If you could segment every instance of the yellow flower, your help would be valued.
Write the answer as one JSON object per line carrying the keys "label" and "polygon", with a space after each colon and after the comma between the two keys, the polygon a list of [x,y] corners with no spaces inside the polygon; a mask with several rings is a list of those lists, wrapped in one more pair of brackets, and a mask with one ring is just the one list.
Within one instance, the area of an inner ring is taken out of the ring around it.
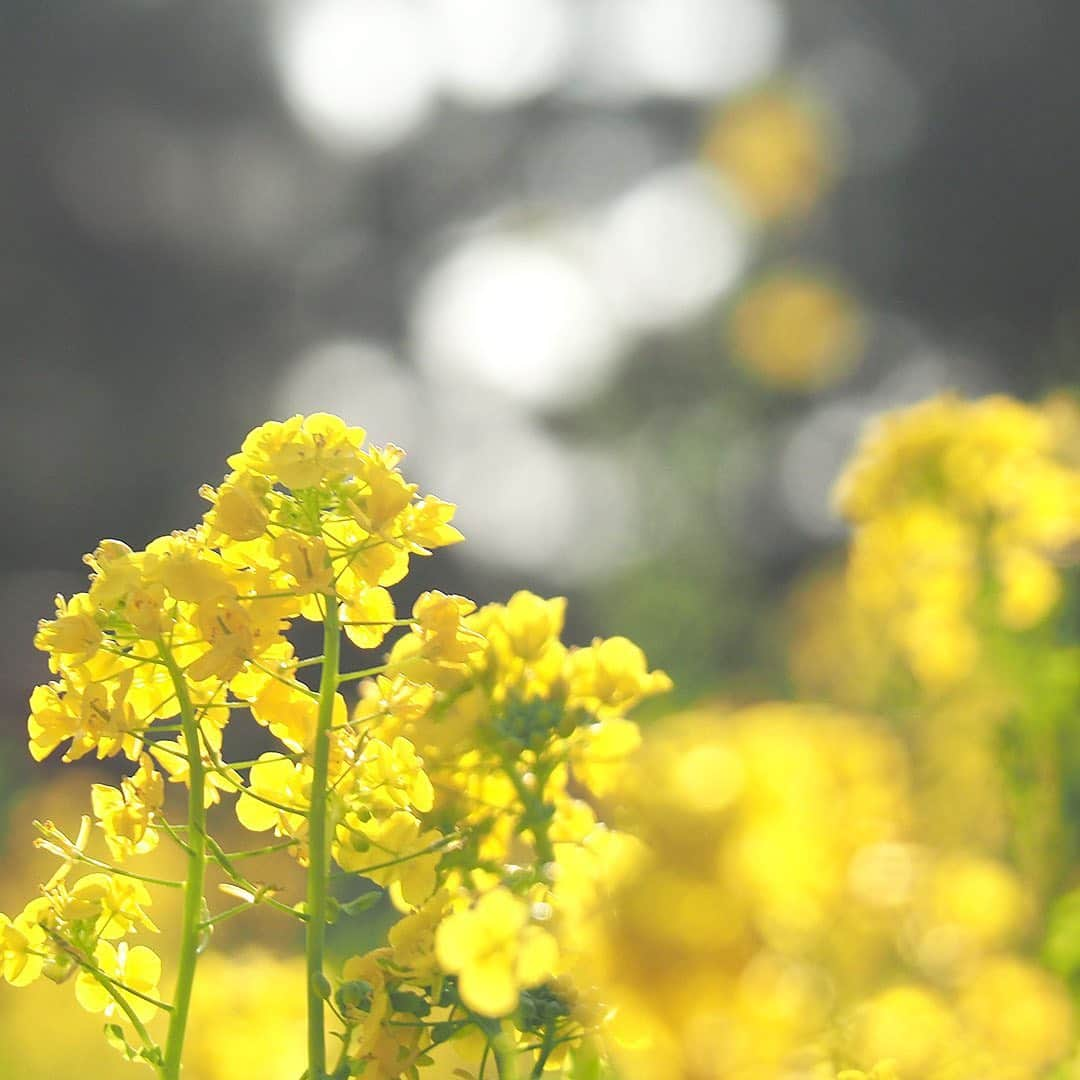
{"label": "yellow flower", "polygon": [[394,964],[415,978],[430,978],[437,970],[437,961],[435,953],[435,933],[446,912],[450,898],[448,890],[440,889],[427,900],[416,910],[406,915],[389,929],[388,938]]}
{"label": "yellow flower", "polygon": [[842,290],[818,274],[805,271],[778,272],[750,288],[734,305],[727,330],[734,359],[748,372],[766,382],[786,389],[801,390],[819,388],[848,372],[862,344],[863,328],[855,303]]}
{"label": "yellow flower", "polygon": [[309,537],[286,532],[274,538],[273,550],[282,567],[296,583],[292,586],[298,594],[323,593],[332,590],[334,574],[325,542],[319,537]]}
{"label": "yellow flower", "polygon": [[649,673],[644,652],[636,645],[624,637],[614,637],[606,640],[596,639],[591,646],[573,651],[568,656],[568,706],[584,708],[601,716],[624,711],[646,697],[669,691],[672,684],[666,673],[658,670]]}
{"label": "yellow flower", "polygon": [[770,89],[742,99],[720,113],[707,136],[704,147],[705,158],[721,171],[754,213],[765,220],[806,213],[821,196],[832,171],[829,140],[822,120],[810,104],[787,91]]}
{"label": "yellow flower", "polygon": [[25,986],[37,979],[42,973],[44,961],[41,955],[47,944],[45,930],[25,914],[12,920],[0,912],[0,972],[5,980],[13,986]]}
{"label": "yellow flower", "polygon": [[247,541],[256,539],[264,534],[269,518],[268,494],[271,488],[270,482],[266,477],[242,472],[233,472],[228,475],[217,490],[205,484],[200,490],[200,495],[212,503],[214,507],[203,517],[213,539],[225,538],[236,541]]}
{"label": "yellow flower", "polygon": [[390,890],[392,900],[406,910],[424,903],[436,889],[436,867],[443,853],[436,847],[442,835],[434,830],[423,830],[420,821],[408,811],[398,810],[386,816],[364,817],[354,812],[348,813],[342,823],[337,826],[332,851],[333,858],[344,870],[359,874]]}
{"label": "yellow flower", "polygon": [[[251,704],[252,715],[258,723],[269,727],[272,734],[292,750],[305,750],[310,748],[317,722],[318,702],[311,694],[275,679],[269,679]],[[338,726],[347,722],[347,711],[344,699],[340,694],[335,694],[332,717],[332,726]]]}
{"label": "yellow flower", "polygon": [[368,807],[377,811],[390,811],[410,808],[422,813],[431,811],[434,800],[433,788],[413,745],[408,739],[398,736],[389,744],[379,739],[370,739],[364,743],[361,756],[349,775],[352,791],[366,802]]}
{"label": "yellow flower", "polygon": [[[121,986],[154,998],[159,996],[158,984],[161,976],[161,960],[153,951],[144,946],[129,947],[125,941],[114,947],[109,941],[100,941],[94,951],[94,963],[117,987],[117,992],[128,1004],[136,1016],[145,1023],[157,1013],[157,1006],[134,994],[127,993]],[[126,1014],[119,1008],[113,995],[105,988],[94,974],[85,970],[78,973],[75,986],[76,998],[81,1006],[91,1012],[102,1012],[109,1020],[123,1020]]]}
{"label": "yellow flower", "polygon": [[157,933],[157,928],[143,909],[151,904],[150,893],[142,882],[118,874],[94,873],[85,876],[75,883],[70,892],[71,910],[80,912],[83,918],[96,917],[96,931],[102,938],[117,939],[138,929]]}
{"label": "yellow flower", "polygon": [[340,612],[346,635],[359,649],[373,649],[378,647],[392,628],[396,614],[394,604],[389,592],[384,588],[377,586],[368,586],[357,583],[359,587],[352,593],[345,595]]}
{"label": "yellow flower", "polygon": [[[32,693],[28,720],[29,750],[35,761],[41,761],[63,742],[70,739],[70,745],[63,757],[64,762],[76,761],[95,749],[100,759],[123,751],[131,760],[138,756],[141,745],[136,735],[144,726],[132,715],[126,698],[132,677],[129,670],[125,677],[108,682],[78,682],[66,673],[62,682],[38,686]],[[85,669],[78,669],[78,674],[85,678]]]}
{"label": "yellow flower", "polygon": [[[151,747],[151,752],[169,776],[169,782],[190,785],[190,769],[186,737],[182,732],[176,740],[160,740]],[[205,769],[204,802],[207,807],[219,803],[221,792],[232,793],[241,787],[241,779],[235,771],[227,768],[223,771],[218,767],[206,746],[200,741],[200,756]],[[220,730],[212,725],[204,724],[201,728],[204,737],[211,745],[216,755],[220,753],[222,736]]]}
{"label": "yellow flower", "polygon": [[530,904],[500,886],[484,894],[471,909],[455,912],[440,924],[436,932],[436,955],[442,970],[459,976],[459,991],[465,1004],[477,1014],[492,1017],[508,1015],[518,1004],[520,989],[536,986],[552,976],[558,959],[558,950],[552,934],[530,921]]}
{"label": "yellow flower", "polygon": [[405,508],[399,518],[402,539],[413,553],[424,555],[430,554],[430,549],[454,544],[464,540],[463,536],[458,529],[449,524],[456,511],[456,506],[433,496],[427,497]]}
{"label": "yellow flower", "polygon": [[227,566],[218,554],[207,546],[203,537],[196,530],[185,533],[179,532],[153,540],[146,548],[144,567],[147,581],[161,583],[176,600],[199,604],[209,603],[236,595],[236,587],[230,579]]}
{"label": "yellow flower", "polygon": [[336,481],[357,472],[361,460],[360,450],[366,434],[363,429],[349,427],[338,417],[320,413],[305,417],[297,415],[284,422],[268,422],[253,430],[244,440],[241,451],[228,459],[229,466],[238,471],[246,470],[283,484],[294,491],[315,487],[323,483]]}
{"label": "yellow flower", "polygon": [[87,593],[73,595],[68,602],[59,594],[55,599],[57,619],[40,621],[34,643],[36,648],[50,653],[58,662],[61,658],[64,664],[72,666],[83,663],[96,653],[102,641],[102,631],[96,620],[96,605]]}
{"label": "yellow flower", "polygon": [[364,465],[359,475],[366,485],[367,489],[362,499],[354,504],[356,521],[368,532],[375,535],[386,535],[392,532],[397,518],[411,502],[418,489],[417,485],[406,482],[394,466],[403,454],[397,447],[388,447],[382,452],[373,449],[365,458]]}
{"label": "yellow flower", "polygon": [[285,758],[279,753],[269,752],[261,755],[259,761],[250,768],[247,789],[242,791],[236,805],[236,813],[241,825],[253,831],[263,831],[274,828],[276,835],[294,836],[304,829],[310,798],[311,769]]}
{"label": "yellow flower", "polygon": [[164,797],[164,783],[161,774],[156,771],[149,756],[143,753],[140,758],[140,768],[133,777],[123,779],[119,789],[97,783],[90,787],[94,815],[103,831],[111,853],[118,862],[133,854],[143,854],[155,849],[158,839],[157,829],[152,828],[155,812],[162,808]]}
{"label": "yellow flower", "polygon": [[413,630],[420,638],[423,655],[430,659],[453,663],[467,660],[470,655],[484,648],[484,639],[463,622],[463,617],[476,609],[472,601],[460,596],[447,595],[436,590],[422,593],[413,606]]}
{"label": "yellow flower", "polygon": [[503,609],[499,625],[515,654],[523,660],[532,661],[540,659],[553,642],[557,642],[563,630],[565,619],[566,599],[562,597],[545,599],[527,591],[519,591],[512,596]]}
{"label": "yellow flower", "polygon": [[357,1058],[369,1058],[378,1040],[383,1023],[390,1015],[390,1000],[386,984],[387,980],[386,972],[382,962],[386,959],[387,949],[377,949],[363,956],[355,956],[348,959],[342,968],[342,980],[346,983],[352,982],[365,983],[370,987],[370,1000],[366,1009],[359,1009],[347,1004],[344,1015],[355,1024],[351,1034],[350,1051]]}

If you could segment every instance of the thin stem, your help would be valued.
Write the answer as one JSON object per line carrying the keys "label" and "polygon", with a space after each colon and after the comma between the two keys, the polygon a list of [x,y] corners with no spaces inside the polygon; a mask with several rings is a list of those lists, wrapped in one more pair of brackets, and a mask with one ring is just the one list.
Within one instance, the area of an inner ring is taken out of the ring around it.
{"label": "thin stem", "polygon": [[184,852],[190,856],[192,850],[189,844],[178,835],[178,830],[182,830],[186,832],[190,832],[190,827],[186,824],[182,826],[175,826],[169,823],[162,815],[158,814],[156,818],[165,832]]}
{"label": "thin stem", "polygon": [[338,683],[366,678],[383,673],[387,670],[388,665],[382,664],[370,668],[347,673],[340,675]]}
{"label": "thin stem", "polygon": [[105,871],[112,874],[155,885],[172,888],[184,888],[184,882],[160,878],[142,874],[117,866],[112,865],[102,860],[81,853],[73,860]]}
{"label": "thin stem", "polygon": [[[456,835],[445,836],[423,848],[402,856],[395,857],[387,861],[347,871],[333,872],[332,876],[350,877],[361,876],[368,876],[374,872],[402,864],[416,858],[427,855],[446,847],[458,840]],[[390,853],[388,848],[382,847],[383,851]]]}
{"label": "thin stem", "polygon": [[184,1042],[200,942],[206,867],[206,815],[204,803],[205,772],[200,746],[198,723],[185,678],[170,651],[162,645],[159,652],[168,667],[180,705],[182,726],[187,749],[189,776],[188,826],[188,865],[184,896],[180,954],[173,1007],[167,1035],[162,1073],[163,1080],[179,1080]]}
{"label": "thin stem", "polygon": [[[123,995],[112,980],[97,968],[80,961],[80,966],[90,973],[95,979],[110,995],[131,1023],[143,1044],[144,1049],[149,1056],[158,1051],[158,1047],[151,1038],[147,1029]],[[146,997],[133,991],[127,990],[141,997]]]}
{"label": "thin stem", "polygon": [[[287,678],[262,664],[254,660],[251,661],[253,666],[275,680],[313,699],[319,696],[308,687],[299,681]],[[325,657],[323,662],[325,666]]]}
{"label": "thin stem", "polygon": [[313,749],[311,797],[309,816],[309,860],[306,910],[307,918],[306,952],[308,1040],[308,1080],[326,1080],[326,1052],[324,1032],[324,963],[329,863],[328,782],[331,726],[336,693],[339,685],[340,637],[338,606],[335,596],[325,596],[324,644],[319,693],[319,702]]}
{"label": "thin stem", "polygon": [[545,806],[539,794],[544,785],[538,781],[537,791],[530,791],[513,762],[507,760],[504,764],[504,769],[525,809],[524,823],[533,836],[537,857],[542,867],[555,862],[555,852],[548,830],[549,818],[544,814]]}
{"label": "thin stem", "polygon": [[555,1038],[556,1032],[553,1024],[548,1022],[545,1026],[541,1043],[539,1047],[539,1053],[531,1074],[531,1080],[542,1080],[544,1069],[548,1059],[557,1044]]}
{"label": "thin stem", "polygon": [[295,838],[290,838],[258,848],[248,849],[237,852],[227,853],[227,858],[231,860],[243,859],[285,850],[298,844],[299,840]]}
{"label": "thin stem", "polygon": [[252,910],[254,906],[252,903],[244,902],[202,921],[200,926],[205,929],[243,913]]}
{"label": "thin stem", "polygon": [[211,856],[226,874],[234,885],[251,894],[254,899],[249,902],[249,907],[264,903],[273,908],[294,917],[301,921],[307,921],[307,915],[277,900],[261,887],[251,882],[232,865],[231,859],[212,837],[207,837]]}

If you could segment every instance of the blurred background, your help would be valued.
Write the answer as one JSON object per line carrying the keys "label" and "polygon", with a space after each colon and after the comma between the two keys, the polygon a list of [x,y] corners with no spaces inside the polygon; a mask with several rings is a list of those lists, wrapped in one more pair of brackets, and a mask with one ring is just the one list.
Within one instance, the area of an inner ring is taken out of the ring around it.
{"label": "blurred background", "polygon": [[408,478],[456,504],[468,542],[421,566],[405,588],[439,587],[489,602],[522,587],[571,597],[568,641],[625,633],[672,675],[685,702],[716,691],[739,698],[784,693],[789,686],[780,613],[793,583],[841,547],[846,534],[828,495],[867,418],[950,387],[974,395],[1002,389],[1028,400],[1073,380],[1080,329],[1080,140],[1075,53],[1080,11],[1070,0],[881,0],[100,0],[96,4],[9,0],[0,8],[0,61],[8,89],[0,103],[0,330],[3,346],[0,437],[5,509],[0,568],[0,785],[9,808],[25,777],[25,698],[47,669],[31,642],[36,621],[86,580],[79,558],[106,535],[137,545],[199,519],[198,485],[218,480],[246,431],[266,418],[327,409],[409,450]]}
{"label": "blurred background", "polygon": [[1080,148],[1073,49],[1080,13],[1068,0],[875,3],[761,0],[107,0],[94,4],[9,0],[0,16],[4,94],[0,267],[4,377],[0,421],[6,508],[0,593],[5,648],[0,664],[6,747],[19,749],[26,694],[45,669],[30,643],[35,621],[85,579],[79,557],[107,535],[137,544],[198,519],[198,484],[216,481],[246,431],[265,418],[326,408],[409,450],[411,479],[458,505],[468,543],[438,559],[428,578],[487,602],[522,586],[571,596],[572,638],[619,631],[638,639],[692,698],[706,681],[762,672],[770,646],[769,613],[793,576],[844,535],[827,496],[867,416],[949,386],[974,394],[1000,388],[1030,397],[1070,376],[1080,297]]}

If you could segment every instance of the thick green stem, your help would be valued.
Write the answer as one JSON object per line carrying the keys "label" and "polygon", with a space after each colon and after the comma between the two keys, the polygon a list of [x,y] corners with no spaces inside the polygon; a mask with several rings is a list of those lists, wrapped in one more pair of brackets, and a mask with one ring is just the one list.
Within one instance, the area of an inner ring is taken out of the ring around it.
{"label": "thick green stem", "polygon": [[312,757],[312,779],[309,817],[309,857],[306,910],[307,917],[306,954],[308,1042],[308,1080],[326,1080],[326,1059],[324,1005],[326,980],[324,965],[329,869],[328,780],[331,730],[335,697],[339,682],[340,634],[337,600],[331,596],[325,596],[324,644],[317,718]]}
{"label": "thick green stem", "polygon": [[491,1040],[491,1045],[495,1058],[499,1080],[518,1080],[519,1076],[518,1066],[517,1049],[513,1041],[506,1031],[501,1031]]}
{"label": "thick green stem", "polygon": [[184,676],[170,652],[163,646],[161,653],[170,673],[180,705],[182,728],[187,749],[189,793],[187,842],[188,862],[184,893],[180,955],[171,1016],[166,1041],[162,1080],[179,1080],[184,1042],[201,936],[206,931],[202,928],[206,863],[206,818],[204,802],[205,773],[198,723]]}

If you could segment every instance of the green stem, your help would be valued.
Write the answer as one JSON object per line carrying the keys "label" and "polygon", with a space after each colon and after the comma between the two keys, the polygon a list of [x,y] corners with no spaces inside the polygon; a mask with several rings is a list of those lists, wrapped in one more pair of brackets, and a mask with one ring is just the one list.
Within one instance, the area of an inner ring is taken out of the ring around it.
{"label": "green stem", "polygon": [[206,865],[206,816],[204,802],[205,772],[202,758],[201,741],[195,712],[184,676],[170,652],[162,646],[161,655],[169,670],[180,705],[182,726],[187,749],[189,774],[188,831],[187,838],[188,864],[185,884],[179,964],[167,1037],[162,1075],[163,1080],[179,1080],[182,1055],[199,948],[199,940],[204,931],[202,927]]}
{"label": "green stem", "polygon": [[491,1041],[491,1046],[495,1059],[499,1080],[519,1080],[519,1074],[517,1064],[517,1049],[512,1040],[505,1031],[500,1031]]}
{"label": "green stem", "polygon": [[139,1018],[130,1004],[122,995],[112,980],[102,972],[93,966],[83,963],[82,966],[110,995],[132,1025],[141,1040],[144,1050],[148,1056],[147,1060],[154,1062],[159,1049],[150,1036],[148,1030]]}
{"label": "green stem", "polygon": [[326,1052],[324,1030],[324,963],[329,871],[328,782],[331,729],[335,696],[339,685],[340,643],[339,615],[336,597],[324,596],[325,608],[323,662],[321,669],[318,713],[313,747],[311,797],[309,815],[309,859],[306,908],[307,917],[306,952],[308,1043],[308,1080],[326,1080]]}
{"label": "green stem", "polygon": [[546,1063],[556,1045],[554,1024],[549,1023],[545,1026],[538,1056],[531,1074],[531,1080],[541,1080]]}
{"label": "green stem", "polygon": [[523,823],[533,836],[537,857],[541,868],[555,861],[555,852],[548,830],[550,820],[542,798],[539,793],[543,788],[543,784],[538,776],[536,791],[530,791],[512,761],[505,761],[504,769],[526,811]]}

